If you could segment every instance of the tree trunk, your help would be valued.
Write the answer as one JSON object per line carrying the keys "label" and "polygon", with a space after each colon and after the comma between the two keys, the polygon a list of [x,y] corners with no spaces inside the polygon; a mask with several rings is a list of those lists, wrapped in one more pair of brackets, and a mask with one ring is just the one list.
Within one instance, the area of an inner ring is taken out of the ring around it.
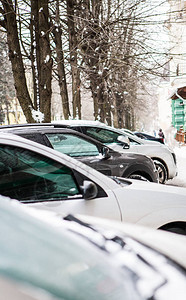
{"label": "tree trunk", "polygon": [[114,107],[112,108],[113,122],[113,126],[116,128],[118,128],[118,124],[119,124],[118,120],[117,105],[117,103],[116,96],[113,92],[111,96],[112,98],[112,103],[111,107]]}
{"label": "tree trunk", "polygon": [[7,0],[9,1],[3,1],[3,6],[5,13],[5,24],[7,32],[7,40],[9,51],[9,56],[12,66],[13,75],[14,79],[14,83],[18,99],[24,114],[26,118],[27,122],[34,122],[32,115],[33,104],[32,103],[27,87],[25,73],[20,47],[18,36],[17,24],[16,21],[16,13],[15,13],[13,5],[12,0]]}
{"label": "tree trunk", "polygon": [[76,5],[76,0],[67,0],[67,10],[68,22],[69,40],[70,60],[71,69],[72,75],[72,94],[73,114],[73,118],[77,118],[81,119],[81,105],[80,86],[81,82],[80,81],[80,72],[78,68],[77,46],[77,36],[75,25],[74,14],[76,13],[74,12]]}
{"label": "tree trunk", "polygon": [[61,101],[62,99],[62,104],[64,119],[69,119],[70,114],[69,103],[67,87],[65,70],[64,61],[63,49],[62,40],[62,31],[60,26],[59,13],[59,0],[57,0],[56,5],[56,11],[55,24],[57,24],[57,27],[53,25],[53,31],[55,47],[57,58],[56,56],[57,65],[57,69],[59,82]]}
{"label": "tree trunk", "polygon": [[48,0],[38,0],[39,20],[39,36],[40,34],[39,43],[39,49],[40,59],[39,63],[38,70],[40,70],[39,79],[39,93],[40,111],[44,114],[44,118],[43,122],[50,122],[51,120],[51,100],[52,90],[51,86],[52,76],[52,62],[50,45],[49,32],[50,31],[49,22]]}
{"label": "tree trunk", "polygon": [[[32,73],[33,83],[33,91],[34,99],[33,99],[35,111],[39,109],[39,99],[38,80],[38,74],[40,74],[40,70],[38,70],[36,65],[40,65],[39,60],[38,62],[39,54],[39,33],[38,14],[38,2],[36,1],[31,1],[31,15],[30,28],[31,48],[30,54],[31,62]],[[37,44],[37,48],[36,46]]]}

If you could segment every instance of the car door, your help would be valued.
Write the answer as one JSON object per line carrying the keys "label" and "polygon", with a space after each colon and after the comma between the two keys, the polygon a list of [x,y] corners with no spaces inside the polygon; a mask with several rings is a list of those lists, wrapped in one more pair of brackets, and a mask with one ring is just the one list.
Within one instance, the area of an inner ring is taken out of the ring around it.
{"label": "car door", "polygon": [[95,169],[108,176],[112,175],[112,169],[110,166],[109,162],[105,160],[98,147],[94,144],[76,135],[75,135],[68,133],[46,133],[46,135],[54,149],[60,152],[75,158]]}
{"label": "car door", "polygon": [[85,214],[100,217],[110,218],[118,220],[121,220],[120,210],[116,199],[114,193],[110,190],[105,191],[99,184],[98,182],[95,182],[98,191],[96,199],[86,200],[83,197],[82,186],[85,181],[92,181],[86,176],[78,171],[78,160],[73,169],[66,164],[50,158],[50,154],[45,155],[21,147],[1,144],[0,147],[0,194],[20,201],[25,204],[41,209],[45,209],[55,211],[61,213]]}

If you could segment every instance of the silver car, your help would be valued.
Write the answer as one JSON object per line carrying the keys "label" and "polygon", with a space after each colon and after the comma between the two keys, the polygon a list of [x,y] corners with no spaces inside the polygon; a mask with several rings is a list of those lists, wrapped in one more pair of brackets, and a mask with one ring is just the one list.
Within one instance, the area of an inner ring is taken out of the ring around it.
{"label": "silver car", "polygon": [[105,124],[98,121],[76,120],[64,120],[50,123],[30,124],[17,124],[1,126],[0,130],[4,131],[12,129],[25,128],[40,128],[48,126],[50,129],[55,128],[57,129],[66,127],[73,129],[91,137],[118,152],[127,153],[136,153],[145,155],[150,157],[154,161],[157,171],[158,171],[159,183],[164,183],[168,180],[174,178],[177,174],[176,156],[173,150],[169,149],[166,145],[151,141],[143,140],[138,137],[122,131],[113,127],[107,126]]}
{"label": "silver car", "polygon": [[[154,162],[157,168],[159,175],[159,182],[164,183],[168,180],[173,178],[177,175],[177,171],[176,158],[174,151],[172,150],[166,145],[151,141],[143,140],[131,134],[107,125],[98,121],[71,120],[65,121],[60,121],[61,126],[66,126],[72,129],[74,129],[95,139],[108,146],[116,151],[121,152],[133,152],[143,154],[149,156]],[[53,123],[57,127],[59,122]]]}

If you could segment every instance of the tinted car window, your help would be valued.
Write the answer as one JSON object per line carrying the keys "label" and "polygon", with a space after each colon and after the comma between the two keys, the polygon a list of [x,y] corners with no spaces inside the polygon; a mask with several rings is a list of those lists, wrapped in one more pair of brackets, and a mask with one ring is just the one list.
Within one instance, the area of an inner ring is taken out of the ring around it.
{"label": "tinted car window", "polygon": [[23,149],[18,147],[4,146],[0,145],[0,173],[1,177],[0,186],[0,194],[13,198],[30,202],[33,198],[37,201],[64,199],[71,198],[80,194],[80,193],[71,169],[49,158],[29,150]]}
{"label": "tinted car window", "polygon": [[117,140],[117,139],[119,135],[118,133],[110,131],[105,129],[99,128],[87,127],[86,130],[86,134],[96,139],[105,144],[112,143],[120,143]]}
{"label": "tinted car window", "polygon": [[145,139],[145,136],[139,133],[136,133],[136,136],[141,137],[139,138]]}
{"label": "tinted car window", "polygon": [[56,134],[52,133],[50,134],[46,134],[46,135],[50,141],[54,149],[73,157],[82,156],[95,156],[99,155],[99,151],[95,145],[79,137],[71,134],[62,134],[58,133]]}
{"label": "tinted car window", "polygon": [[[85,133],[90,136],[96,139],[104,144],[108,144],[115,143],[120,144],[122,143],[117,140],[120,135],[125,135],[121,133],[121,134],[118,133],[110,130],[101,128],[87,127]],[[140,145],[140,143],[136,142],[136,141],[129,137],[128,137],[131,144],[132,145]]]}

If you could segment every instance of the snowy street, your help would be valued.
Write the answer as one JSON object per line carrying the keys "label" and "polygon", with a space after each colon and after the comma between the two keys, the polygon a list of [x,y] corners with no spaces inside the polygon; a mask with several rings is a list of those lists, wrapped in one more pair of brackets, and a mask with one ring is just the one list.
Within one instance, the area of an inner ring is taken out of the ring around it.
{"label": "snowy street", "polygon": [[168,181],[167,184],[167,185],[171,185],[183,187],[186,187],[186,145],[180,145],[177,143],[174,148],[174,151],[176,155],[177,160],[178,174],[174,179]]}

